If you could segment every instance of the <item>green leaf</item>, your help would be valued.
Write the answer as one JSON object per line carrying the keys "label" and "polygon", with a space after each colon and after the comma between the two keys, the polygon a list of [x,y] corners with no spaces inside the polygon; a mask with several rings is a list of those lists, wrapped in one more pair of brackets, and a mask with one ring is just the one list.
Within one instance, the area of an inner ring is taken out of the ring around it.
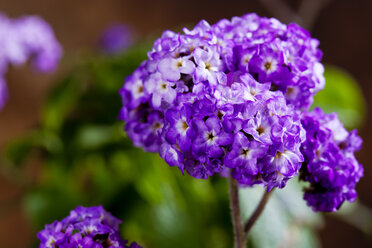
{"label": "green leaf", "polygon": [[323,221],[322,216],[318,213],[313,212],[311,208],[307,206],[306,202],[303,198],[303,190],[308,184],[300,181],[296,178],[292,178],[287,184],[285,188],[278,190],[274,191],[274,196],[285,208],[287,214],[299,224],[308,226],[317,227],[315,228],[323,226]]}
{"label": "green leaf", "polygon": [[[286,210],[283,206],[273,194],[265,208],[263,213],[253,227],[250,233],[249,238],[254,247],[260,248],[264,248],[279,247],[283,238],[286,234],[291,222],[291,218],[286,214]],[[261,197],[265,189],[260,187],[256,187],[252,188],[248,188],[240,189],[240,195],[243,218],[246,221],[253,212]]]}
{"label": "green leaf", "polygon": [[[285,188],[274,191],[262,214],[254,225],[248,238],[253,246],[258,248],[281,247],[318,247],[318,243],[314,229],[322,225],[322,220],[321,215],[312,212],[303,199],[303,194],[301,190],[302,186],[294,178],[287,183]],[[241,206],[243,218],[246,221],[253,212],[260,200],[263,194],[265,189],[261,187],[256,187],[248,188],[241,188],[239,193],[241,201]]]}
{"label": "green leaf", "polygon": [[111,142],[123,139],[122,124],[118,125],[88,125],[81,127],[77,134],[77,140],[78,144],[81,148],[88,149],[98,149]]}
{"label": "green leaf", "polygon": [[11,142],[7,147],[5,153],[5,157],[10,161],[12,165],[19,166],[24,164],[30,153],[34,147],[34,143],[33,139],[30,134],[27,136],[22,138]]}
{"label": "green leaf", "polygon": [[6,159],[13,165],[18,166],[25,163],[26,160],[32,151],[37,148],[41,148],[48,151],[53,153],[61,151],[63,146],[62,142],[58,136],[54,132],[46,130],[36,130],[29,133],[23,137],[13,141],[6,147],[5,154]]}
{"label": "green leaf", "polygon": [[347,223],[362,231],[362,232],[370,237],[372,237],[372,209],[371,209],[367,206],[363,205],[362,203],[357,201],[358,202],[345,202],[342,206],[340,210],[335,213],[332,213],[331,216],[334,216],[339,218]]}
{"label": "green leaf", "polygon": [[58,130],[65,120],[70,112],[74,107],[78,99],[81,90],[82,82],[78,83],[75,73],[63,79],[53,91],[49,97],[47,101],[43,110],[42,119],[42,123],[47,129],[54,130]]}
{"label": "green leaf", "polygon": [[362,92],[357,82],[349,73],[342,69],[331,65],[326,65],[324,74],[326,81],[325,88],[314,96],[314,101],[312,108],[316,106],[321,107],[326,113],[337,112],[340,119],[345,125],[348,128],[354,128],[359,126],[364,122],[366,111],[366,103]]}

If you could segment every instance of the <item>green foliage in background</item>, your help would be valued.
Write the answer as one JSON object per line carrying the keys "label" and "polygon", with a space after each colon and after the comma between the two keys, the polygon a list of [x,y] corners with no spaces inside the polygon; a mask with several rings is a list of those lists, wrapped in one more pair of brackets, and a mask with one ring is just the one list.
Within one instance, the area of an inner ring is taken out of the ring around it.
{"label": "green foliage in background", "polygon": [[326,84],[324,89],[316,94],[314,98],[314,102],[313,106],[319,106],[327,113],[337,112],[340,119],[348,129],[355,128],[360,126],[363,122],[366,115],[366,104],[362,92],[354,78],[349,73],[342,69],[331,65],[326,65],[324,75],[326,79]]}
{"label": "green foliage in background", "polygon": [[[122,104],[118,91],[127,76],[145,59],[149,44],[135,46],[123,54],[112,57],[100,55],[89,56],[80,61],[57,85],[50,95],[43,109],[39,127],[10,145],[4,155],[6,167],[19,177],[25,193],[23,200],[25,210],[37,230],[42,229],[44,225],[67,215],[69,211],[79,205],[102,205],[115,216],[123,220],[121,227],[124,238],[135,241],[149,248],[206,248],[230,248],[233,241],[228,199],[226,179],[217,177],[206,180],[197,180],[181,173],[178,169],[169,167],[158,155],[146,153],[134,147],[123,131],[123,123],[116,120]],[[314,214],[302,199],[301,185],[294,178],[284,190],[277,190],[270,201],[264,214],[252,231],[249,237],[249,247],[318,247],[318,242],[314,231],[322,224],[321,215]],[[339,70],[327,66],[326,72],[327,88],[315,98],[315,105],[323,107],[327,111],[337,111],[349,128],[361,123],[365,111],[361,95],[353,80]],[[258,187],[253,189],[249,188],[241,190],[242,210],[246,219],[258,202],[263,189]],[[32,169],[37,171],[36,175],[29,179],[23,172],[29,163],[39,165]]]}

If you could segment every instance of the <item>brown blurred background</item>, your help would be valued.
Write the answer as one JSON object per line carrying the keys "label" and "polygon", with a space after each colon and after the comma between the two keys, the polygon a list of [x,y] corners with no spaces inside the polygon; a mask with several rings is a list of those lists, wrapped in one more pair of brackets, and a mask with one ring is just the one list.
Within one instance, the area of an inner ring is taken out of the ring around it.
{"label": "brown blurred background", "polygon": [[[36,14],[41,16],[50,23],[63,46],[66,54],[70,56],[79,50],[93,48],[101,31],[109,24],[116,22],[122,22],[131,25],[137,33],[138,37],[143,38],[166,29],[171,29],[187,23],[195,23],[201,19],[205,19],[212,24],[222,18],[230,18],[235,15],[239,16],[249,12],[255,12],[262,16],[273,16],[273,12],[262,4],[265,0],[216,0],[212,1],[204,0],[175,1],[169,0],[153,1],[147,0],[137,1],[115,0],[66,0],[62,1],[52,0],[0,0],[0,11],[11,17],[16,17],[27,14]],[[358,81],[366,98],[368,109],[372,109],[372,85],[370,81],[372,77],[372,22],[371,18],[372,8],[372,0],[334,0],[321,10],[312,27],[312,36],[318,38],[321,42],[321,48],[324,53],[324,62],[342,67],[351,73]],[[10,92],[10,100],[0,114],[0,150],[8,141],[20,136],[37,124],[41,106],[49,89],[54,86],[50,83],[63,72],[59,70],[55,75],[47,75],[35,74],[25,66],[18,68],[12,68],[7,75],[7,79]],[[20,194],[20,190],[11,181],[0,176],[0,233],[1,247],[19,248],[28,246],[31,236],[31,226],[22,211],[22,207],[16,200],[11,206],[12,210],[3,215],[5,207],[4,202],[14,199]],[[371,247],[370,241],[361,232],[349,225],[327,214],[325,227],[320,231],[321,240],[323,247]],[[372,208],[371,188],[372,184],[372,170],[370,166],[372,158],[368,156],[372,148],[372,132],[369,128],[372,124],[371,116],[368,116],[365,123],[360,129],[360,133],[364,140],[364,146],[362,151],[358,153],[359,160],[365,167],[365,176],[358,185],[359,201]],[[299,1],[290,1],[291,7],[298,7]]]}

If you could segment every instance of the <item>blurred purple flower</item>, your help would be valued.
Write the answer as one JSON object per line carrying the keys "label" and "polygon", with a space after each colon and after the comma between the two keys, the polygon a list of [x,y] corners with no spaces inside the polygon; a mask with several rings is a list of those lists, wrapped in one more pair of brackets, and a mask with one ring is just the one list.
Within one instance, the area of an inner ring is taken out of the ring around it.
{"label": "blurred purple flower", "polygon": [[12,20],[3,15],[0,15],[0,43],[2,46],[0,53],[0,60],[1,72],[5,74],[8,63],[15,65],[19,65],[25,63],[27,59],[31,58],[36,68],[41,71],[45,72],[50,71],[55,69],[62,54],[62,49],[55,37],[52,28],[44,20],[37,16],[26,16]]}
{"label": "blurred purple flower", "polygon": [[8,98],[8,93],[7,86],[3,78],[0,75],[0,111],[5,104]]}
{"label": "blurred purple flower", "polygon": [[4,80],[8,67],[8,63],[16,66],[24,63],[30,58],[35,68],[43,72],[48,72],[55,69],[62,55],[62,48],[56,39],[52,28],[44,20],[37,16],[26,16],[13,20],[8,18],[4,15],[0,14],[0,78],[0,109],[3,105],[7,98],[6,87]]}
{"label": "blurred purple flower", "polygon": [[133,35],[132,31],[129,27],[129,26],[122,24],[114,24],[105,29],[101,35],[100,40],[100,45],[103,50],[107,53],[112,54],[120,53],[124,51],[132,44],[133,40]]}

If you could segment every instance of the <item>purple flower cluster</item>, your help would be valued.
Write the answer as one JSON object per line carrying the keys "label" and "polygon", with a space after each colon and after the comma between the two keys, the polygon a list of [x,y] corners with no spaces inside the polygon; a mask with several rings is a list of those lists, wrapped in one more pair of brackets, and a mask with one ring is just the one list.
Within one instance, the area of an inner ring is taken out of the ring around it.
{"label": "purple flower cluster", "polygon": [[12,20],[1,14],[0,15],[0,97],[0,110],[7,99],[7,90],[4,78],[8,68],[8,63],[16,66],[25,63],[30,58],[37,69],[43,72],[51,71],[56,68],[58,62],[62,54],[62,49],[55,37],[52,28],[42,19],[36,16],[27,16]]}
{"label": "purple flower cluster", "polygon": [[202,178],[231,169],[234,178],[246,185],[261,184],[269,187],[283,187],[286,181],[297,174],[303,160],[299,147],[306,137],[296,110],[308,107],[314,93],[323,87],[322,65],[318,62],[322,53],[316,48],[318,42],[310,37],[306,31],[294,24],[286,26],[273,19],[261,18],[253,13],[240,18],[236,17],[231,21],[223,20],[211,26],[203,20],[192,30],[183,29],[185,34],[179,34],[167,31],[156,41],[148,59],[127,80],[121,91],[124,106],[121,113],[121,119],[126,121],[126,130],[135,145],[151,152],[158,152],[171,166],[175,165],[196,178]]}
{"label": "purple flower cluster", "polygon": [[119,228],[118,228],[121,221],[114,217],[109,213],[104,210],[102,206],[96,207],[78,207],[70,212],[70,215],[61,221],[56,221],[52,224],[46,225],[44,230],[40,231],[37,236],[41,242],[39,248],[53,248],[57,247],[62,248],[77,248],[75,247],[84,248],[140,248],[142,247],[135,243],[129,245],[127,241],[122,240],[120,237]]}
{"label": "purple flower cluster", "polygon": [[[318,165],[327,166],[325,162],[315,163],[308,153],[315,152],[311,138],[313,133],[306,124],[313,114],[306,114],[313,100],[313,95],[324,87],[323,65],[319,62],[323,54],[317,47],[319,42],[311,37],[308,32],[295,24],[284,25],[275,19],[262,18],[254,14],[248,14],[242,17],[234,17],[231,21],[223,19],[214,25],[209,25],[206,21],[202,21],[191,30],[185,28],[183,34],[166,31],[154,44],[152,51],[148,53],[148,59],[142,63],[126,81],[120,92],[123,104],[120,117],[126,123],[125,130],[135,145],[149,152],[158,152],[170,166],[175,166],[196,178],[205,178],[218,173],[225,176],[229,172],[240,184],[247,185],[261,184],[270,190],[274,187],[283,188],[288,180],[297,175],[304,161],[309,169],[305,180],[316,186],[320,185],[318,172],[326,168],[316,169]],[[345,181],[340,180],[338,186],[327,192],[341,196],[339,203],[346,199],[351,201],[355,184],[361,175],[360,165],[357,180],[348,164],[357,165],[352,148],[346,151],[337,150],[337,143],[314,138],[319,146],[334,146],[339,157],[328,157],[328,167],[334,171],[333,175],[344,173],[344,179],[351,180],[345,190]],[[330,210],[313,203],[321,196],[332,197],[314,193],[319,187],[312,194],[308,191],[305,197],[315,209]],[[330,131],[335,137],[346,130],[339,128]],[[349,139],[359,140],[354,132]],[[331,185],[322,185],[323,188],[331,189]],[[341,155],[343,162],[337,162]]]}
{"label": "purple flower cluster", "polygon": [[302,124],[306,131],[306,142],[303,143],[301,150],[304,156],[305,160],[300,171],[300,177],[304,180],[310,182],[310,187],[306,190],[304,198],[314,211],[324,211],[328,212],[337,210],[345,200],[354,201],[357,195],[355,188],[356,184],[363,175],[363,168],[355,158],[354,153],[360,149],[362,144],[362,140],[357,134],[356,130],[349,132],[345,129],[335,114],[324,114],[321,109],[317,108],[311,112],[306,114],[302,120]]}

